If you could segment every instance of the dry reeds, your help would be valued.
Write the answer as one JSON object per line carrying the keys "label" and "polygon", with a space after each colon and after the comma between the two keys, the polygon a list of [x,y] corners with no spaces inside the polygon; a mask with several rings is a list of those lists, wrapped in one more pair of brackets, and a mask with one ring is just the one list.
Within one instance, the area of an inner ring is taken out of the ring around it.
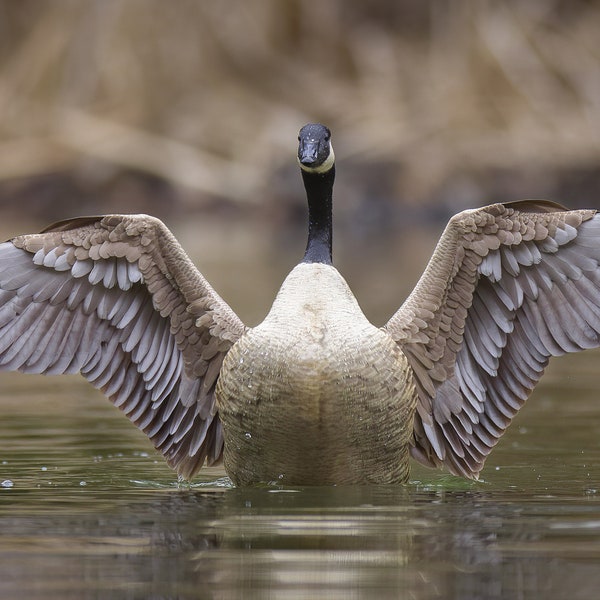
{"label": "dry reeds", "polygon": [[293,159],[296,130],[308,120],[329,122],[336,134],[336,154],[348,164],[385,163],[390,187],[397,200],[419,202],[440,196],[442,187],[470,202],[480,197],[479,174],[534,171],[551,191],[551,173],[578,168],[597,169],[600,154],[600,8],[596,3],[528,0],[510,2],[385,0],[370,1],[234,0],[219,1],[165,0],[25,0],[0,4],[0,180],[93,168],[110,172],[131,169],[149,173],[193,192],[195,199],[218,196],[240,203],[267,199],[274,169],[285,169]]}

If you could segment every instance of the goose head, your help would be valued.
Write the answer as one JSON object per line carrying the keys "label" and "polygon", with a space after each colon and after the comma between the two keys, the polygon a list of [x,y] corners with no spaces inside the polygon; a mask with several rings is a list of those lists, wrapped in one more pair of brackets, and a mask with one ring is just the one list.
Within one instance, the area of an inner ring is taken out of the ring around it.
{"label": "goose head", "polygon": [[335,158],[331,141],[331,132],[326,126],[319,124],[308,124],[301,128],[298,138],[299,143],[298,150],[298,161],[303,172],[314,174],[323,174],[331,171],[334,167],[334,162]]}
{"label": "goose head", "polygon": [[307,197],[309,212],[309,228],[307,245],[303,261],[305,263],[317,263],[332,264],[332,203],[333,187],[335,176],[335,158],[331,140],[331,131],[323,125],[310,123],[301,128],[298,138],[298,161],[300,166]]}

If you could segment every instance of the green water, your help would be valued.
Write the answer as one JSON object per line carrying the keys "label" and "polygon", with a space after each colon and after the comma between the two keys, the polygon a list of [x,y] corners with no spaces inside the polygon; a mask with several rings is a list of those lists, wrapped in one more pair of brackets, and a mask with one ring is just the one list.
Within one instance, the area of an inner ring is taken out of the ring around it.
{"label": "green water", "polygon": [[[195,598],[368,598],[447,599],[502,598],[586,599],[598,597],[600,576],[600,351],[555,360],[533,396],[492,454],[480,482],[469,482],[415,466],[409,486],[233,489],[220,469],[202,473],[191,486],[179,487],[175,477],[149,443],[114,407],[78,377],[47,377],[0,374],[0,599]],[[249,325],[261,319],[294,259],[253,235],[249,244],[246,225],[199,230],[196,222],[175,231],[209,280]],[[348,245],[342,270],[373,323],[383,324],[411,288],[429,256],[439,230],[428,236],[405,233],[396,240],[407,247],[384,251],[371,244],[352,254]],[[409,251],[410,261],[399,260]]]}
{"label": "green water", "polygon": [[7,374],[0,376],[0,598],[8,598],[452,598],[594,598],[600,585],[600,408],[598,396],[600,353],[591,352],[556,361],[536,393],[494,452],[480,482],[466,482],[438,472],[415,467],[408,486],[234,489],[218,468],[205,473],[190,486],[180,486],[162,460],[122,415],[78,377],[48,378]]}

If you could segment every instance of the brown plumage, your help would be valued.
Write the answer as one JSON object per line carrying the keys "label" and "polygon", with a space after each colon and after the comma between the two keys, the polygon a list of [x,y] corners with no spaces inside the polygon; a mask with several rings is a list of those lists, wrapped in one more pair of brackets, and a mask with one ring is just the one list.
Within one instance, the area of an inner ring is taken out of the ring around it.
{"label": "brown plumage", "polygon": [[113,401],[149,438],[179,475],[190,479],[204,463],[213,464],[224,458],[226,471],[237,485],[274,481],[291,484],[380,483],[407,481],[409,452],[425,465],[443,467],[460,476],[477,477],[490,451],[539,380],[550,357],[600,345],[600,217],[592,210],[571,211],[547,201],[526,201],[465,211],[451,218],[424,273],[411,295],[382,329],[369,324],[344,280],[331,263],[331,199],[334,175],[333,154],[327,128],[313,124],[301,129],[299,158],[309,203],[309,239],[304,260],[290,272],[264,322],[249,330],[195,268],[171,233],[158,219],[143,215],[113,215],[66,220],[38,234],[20,236],[0,246],[0,369],[53,374],[79,372]]}

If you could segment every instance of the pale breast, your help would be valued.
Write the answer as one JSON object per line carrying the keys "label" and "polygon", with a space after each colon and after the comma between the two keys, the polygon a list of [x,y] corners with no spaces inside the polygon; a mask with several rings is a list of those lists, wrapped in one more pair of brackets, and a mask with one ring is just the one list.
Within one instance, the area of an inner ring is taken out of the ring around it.
{"label": "pale breast", "polygon": [[412,431],[415,394],[406,359],[388,335],[368,322],[344,280],[333,267],[319,264],[300,264],[286,279],[267,318],[236,343],[226,357],[217,389],[218,408],[225,432],[225,465],[235,482],[242,485],[262,481],[280,481],[284,483],[350,483],[404,481],[408,474],[408,444]]}

